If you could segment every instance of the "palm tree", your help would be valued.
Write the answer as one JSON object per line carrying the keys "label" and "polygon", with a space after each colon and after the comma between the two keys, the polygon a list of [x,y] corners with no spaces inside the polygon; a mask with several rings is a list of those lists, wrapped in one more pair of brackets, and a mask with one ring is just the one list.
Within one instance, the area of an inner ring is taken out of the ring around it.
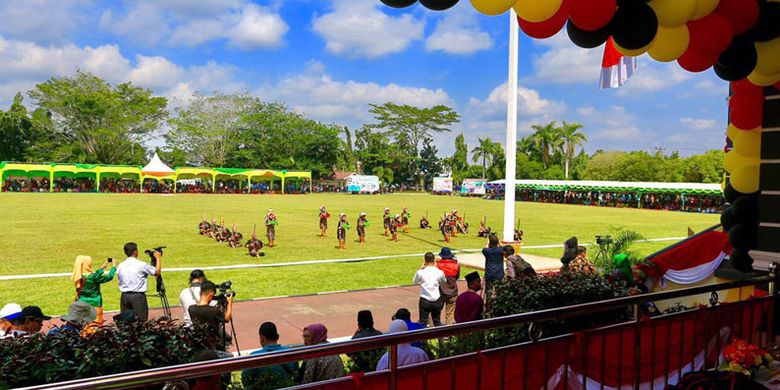
{"label": "palm tree", "polygon": [[482,162],[482,178],[485,179],[486,168],[487,164],[491,162],[493,154],[495,150],[495,143],[489,138],[479,138],[479,145],[472,149],[472,159],[474,163],[478,162],[481,158]]}
{"label": "palm tree", "polygon": [[531,125],[535,132],[531,137],[535,145],[542,155],[542,160],[544,168],[547,169],[551,155],[555,153],[562,145],[559,128],[556,127],[556,121],[552,121],[546,125]]}
{"label": "palm tree", "polygon": [[560,135],[565,144],[563,152],[565,160],[565,178],[569,179],[569,163],[574,157],[577,147],[581,148],[587,140],[586,136],[578,130],[584,126],[578,123],[569,123],[563,120],[560,130]]}

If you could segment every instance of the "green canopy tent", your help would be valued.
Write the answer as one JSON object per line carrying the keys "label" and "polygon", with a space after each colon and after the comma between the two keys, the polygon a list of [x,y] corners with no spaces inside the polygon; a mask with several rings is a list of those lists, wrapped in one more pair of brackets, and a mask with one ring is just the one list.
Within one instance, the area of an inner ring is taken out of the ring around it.
{"label": "green canopy tent", "polygon": [[44,163],[22,163],[0,162],[0,190],[4,187],[6,179],[12,177],[24,177],[26,178],[41,177],[49,179],[49,182],[52,183],[52,164]]}

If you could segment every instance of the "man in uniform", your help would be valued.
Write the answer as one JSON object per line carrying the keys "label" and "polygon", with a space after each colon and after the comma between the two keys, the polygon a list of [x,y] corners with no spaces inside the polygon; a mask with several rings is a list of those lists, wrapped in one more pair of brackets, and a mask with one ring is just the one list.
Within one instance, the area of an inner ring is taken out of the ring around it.
{"label": "man in uniform", "polygon": [[404,233],[408,233],[408,230],[409,220],[411,216],[407,209],[407,205],[402,208],[401,219],[401,223]]}
{"label": "man in uniform", "polygon": [[273,210],[269,208],[267,214],[265,218],[265,224],[267,232],[268,246],[273,248],[275,240],[275,228],[278,224],[278,220]]}
{"label": "man in uniform", "polygon": [[390,231],[392,219],[392,217],[390,213],[390,209],[391,208],[387,207],[384,210],[383,219],[383,223],[385,231],[385,236],[389,236],[390,235]]}
{"label": "man in uniform", "polygon": [[327,238],[327,221],[330,216],[330,215],[326,210],[325,206],[321,206],[319,210],[319,225],[321,232],[321,237],[325,238],[326,236]]}
{"label": "man in uniform", "polygon": [[366,234],[365,229],[368,225],[368,223],[365,212],[361,212],[358,219],[356,224],[357,228],[357,232],[359,237],[359,243],[365,243],[365,238]]}
{"label": "man in uniform", "polygon": [[263,243],[257,239],[256,232],[256,224],[253,230],[252,237],[246,242],[245,247],[247,247],[250,257],[257,257],[264,256],[264,253],[260,251],[263,247]]}
{"label": "man in uniform", "polygon": [[345,213],[341,213],[337,227],[337,237],[339,244],[338,249],[346,249],[345,245],[346,239],[346,233],[349,228],[349,223],[348,225],[347,217]]}

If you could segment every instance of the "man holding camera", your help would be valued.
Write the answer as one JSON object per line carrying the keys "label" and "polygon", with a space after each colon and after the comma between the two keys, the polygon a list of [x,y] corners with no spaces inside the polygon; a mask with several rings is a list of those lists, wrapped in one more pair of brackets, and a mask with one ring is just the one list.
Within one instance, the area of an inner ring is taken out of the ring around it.
{"label": "man holding camera", "polygon": [[232,293],[227,293],[220,296],[220,298],[224,297],[224,301],[216,306],[209,305],[216,295],[217,286],[213,282],[206,280],[200,285],[200,298],[197,304],[189,307],[189,314],[193,324],[202,324],[207,326],[210,335],[212,335],[210,348],[224,350],[227,346],[226,344],[232,339],[224,329],[224,325],[231,320],[232,316],[234,298]]}
{"label": "man holding camera", "polygon": [[117,266],[116,276],[117,276],[119,289],[121,293],[120,308],[120,315],[124,315],[131,310],[138,320],[144,321],[148,321],[148,304],[146,298],[146,293],[148,284],[146,279],[150,276],[160,276],[162,267],[161,260],[162,253],[156,249],[153,254],[156,261],[155,267],[141,261],[137,258],[139,254],[137,244],[132,242],[124,244],[124,251],[128,258]]}

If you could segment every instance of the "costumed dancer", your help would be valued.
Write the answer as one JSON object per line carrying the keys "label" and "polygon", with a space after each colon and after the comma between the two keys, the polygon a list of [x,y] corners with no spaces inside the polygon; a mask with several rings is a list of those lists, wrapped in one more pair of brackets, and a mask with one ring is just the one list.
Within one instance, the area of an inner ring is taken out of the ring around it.
{"label": "costumed dancer", "polygon": [[448,229],[450,216],[449,218],[449,213],[445,213],[441,218],[439,222],[439,228],[443,236],[443,237],[445,243],[450,243],[450,238]]}
{"label": "costumed dancer", "polygon": [[456,209],[453,209],[451,213],[449,214],[450,216],[449,220],[450,228],[450,232],[449,232],[451,237],[457,237],[457,232],[458,234],[457,228],[459,216]]}
{"label": "costumed dancer", "polygon": [[199,224],[198,227],[200,236],[201,235],[208,235],[209,230],[211,229],[211,225],[209,224],[204,216],[202,216],[202,220]]}
{"label": "costumed dancer", "polygon": [[390,213],[390,209],[391,208],[387,207],[384,209],[383,218],[383,224],[385,231],[385,236],[389,236],[390,234],[390,227],[392,219],[392,217]]}
{"label": "costumed dancer", "polygon": [[399,214],[395,214],[391,221],[390,222],[390,227],[391,241],[399,242],[398,241],[398,230],[401,225],[402,225],[401,218]]}
{"label": "costumed dancer", "polygon": [[215,219],[212,216],[212,222],[211,220],[210,228],[207,233],[207,236],[211,238],[216,239],[218,231],[218,225]]}
{"label": "costumed dancer", "polygon": [[347,220],[347,217],[345,213],[341,213],[337,227],[337,237],[339,244],[338,249],[346,249],[345,245],[346,239],[346,233],[350,226]]}
{"label": "costumed dancer", "polygon": [[517,224],[514,230],[514,238],[513,236],[514,241],[519,242],[523,240],[523,230],[520,229],[520,220],[518,220]]}
{"label": "costumed dancer", "polygon": [[483,216],[483,220],[480,221],[480,224],[478,232],[478,237],[486,238],[490,235],[491,231],[490,227],[487,227],[487,218]]}
{"label": "costumed dancer", "polygon": [[233,228],[233,230],[229,237],[228,244],[231,248],[235,248],[240,247],[243,240],[243,235],[239,232],[236,230],[236,226],[234,223]]}
{"label": "costumed dancer", "polygon": [[423,217],[421,217],[419,225],[420,227],[420,229],[429,229],[431,228],[430,223],[427,217],[427,210],[426,213]]}
{"label": "costumed dancer", "polygon": [[463,234],[468,234],[469,230],[469,225],[466,221],[466,215],[464,214],[462,218],[459,217],[457,221],[457,225],[456,227],[458,231],[458,233]]}
{"label": "costumed dancer", "polygon": [[266,233],[268,241],[268,247],[274,247],[275,237],[275,228],[278,224],[278,219],[273,210],[269,208],[267,214],[265,218],[265,224],[267,232]]}
{"label": "costumed dancer", "polygon": [[407,205],[402,208],[401,217],[401,222],[403,230],[404,233],[408,233],[408,232],[409,219],[411,218],[411,214],[410,214],[407,209]]}
{"label": "costumed dancer", "polygon": [[263,247],[263,243],[257,239],[256,232],[256,225],[254,225],[252,235],[250,239],[246,242],[245,246],[248,250],[248,254],[252,257],[257,257],[264,256],[264,253],[261,251]]}
{"label": "costumed dancer", "polygon": [[359,237],[359,243],[365,243],[365,239],[366,235],[365,228],[369,226],[369,224],[366,217],[366,213],[365,212],[361,212],[358,219],[356,224],[357,228],[357,233]]}
{"label": "costumed dancer", "polygon": [[330,219],[330,215],[326,210],[325,206],[321,206],[319,210],[319,226],[321,231],[321,235],[320,236],[324,238],[327,237],[327,230],[328,226],[327,221],[329,217]]}

